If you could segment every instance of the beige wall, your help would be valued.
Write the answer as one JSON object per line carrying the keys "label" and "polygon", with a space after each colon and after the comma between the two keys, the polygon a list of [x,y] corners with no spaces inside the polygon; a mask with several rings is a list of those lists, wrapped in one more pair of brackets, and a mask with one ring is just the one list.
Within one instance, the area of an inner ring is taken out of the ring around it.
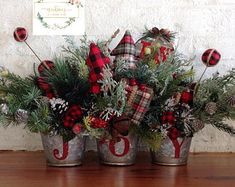
{"label": "beige wall", "polygon": [[[202,72],[203,66],[200,62],[200,56],[206,48],[213,47],[219,50],[222,54],[223,58],[217,67],[209,69],[207,76],[218,70],[222,73],[231,68],[235,67],[234,63],[235,59],[234,45],[235,41],[235,0],[164,0],[112,0],[86,0],[86,31],[89,37],[94,39],[99,38],[108,38],[118,27],[122,31],[121,35],[113,42],[113,46],[117,43],[125,29],[132,30],[134,37],[143,30],[144,26],[152,27],[154,26],[165,27],[173,30],[179,32],[177,40],[179,46],[179,50],[188,56],[196,56],[195,64],[198,74]],[[0,65],[6,66],[9,70],[22,75],[26,75],[32,73],[33,62],[37,63],[37,60],[27,48],[24,44],[17,43],[13,40],[12,33],[15,27],[20,26],[26,27],[30,34],[28,41],[42,59],[50,59],[60,51],[60,46],[64,44],[64,39],[60,36],[32,36],[32,0],[0,0]],[[41,149],[40,136],[28,133],[21,126],[8,129],[0,128],[0,150],[36,150]],[[231,151],[235,152],[235,139],[210,127],[208,127],[194,137],[192,151],[198,152],[203,151]],[[89,142],[89,148],[94,147]]]}

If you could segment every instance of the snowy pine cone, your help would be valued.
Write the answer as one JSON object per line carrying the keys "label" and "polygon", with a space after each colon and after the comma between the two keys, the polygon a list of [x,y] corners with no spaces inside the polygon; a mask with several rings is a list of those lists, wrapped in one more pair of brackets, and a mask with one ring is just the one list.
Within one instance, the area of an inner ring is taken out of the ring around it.
{"label": "snowy pine cone", "polygon": [[235,107],[235,95],[231,95],[233,96],[229,96],[226,101],[228,101],[226,102],[230,105],[228,106]]}
{"label": "snowy pine cone", "polygon": [[22,109],[18,109],[15,114],[15,117],[16,121],[23,123],[26,123],[28,119],[28,112],[27,111]]}
{"label": "snowy pine cone", "polygon": [[64,100],[60,98],[53,98],[49,100],[49,101],[51,105],[51,107],[53,111],[58,113],[61,114],[67,111],[68,107],[68,102],[67,102]]}

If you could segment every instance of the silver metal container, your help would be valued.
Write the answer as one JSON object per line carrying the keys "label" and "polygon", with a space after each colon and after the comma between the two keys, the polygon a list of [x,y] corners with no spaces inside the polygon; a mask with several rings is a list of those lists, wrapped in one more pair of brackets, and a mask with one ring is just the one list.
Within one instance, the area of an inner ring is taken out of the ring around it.
{"label": "silver metal container", "polygon": [[112,140],[97,140],[97,146],[99,158],[101,163],[108,165],[125,166],[132,165],[135,163],[137,150],[138,143],[138,139],[136,135],[131,133],[127,136],[120,136],[120,141],[116,142]]}
{"label": "silver metal container", "polygon": [[172,166],[185,165],[187,164],[188,156],[192,138],[190,137],[186,137],[182,138],[180,137],[175,140],[172,140],[168,137],[166,137],[163,141],[161,145],[159,150],[155,151],[151,151],[152,162],[155,164]]}
{"label": "silver metal container", "polygon": [[68,142],[64,142],[62,137],[58,135],[54,136],[52,136],[45,134],[41,134],[42,142],[44,148],[44,152],[46,157],[47,163],[50,166],[74,166],[81,165],[84,153],[85,147],[85,137],[79,136],[77,136]]}

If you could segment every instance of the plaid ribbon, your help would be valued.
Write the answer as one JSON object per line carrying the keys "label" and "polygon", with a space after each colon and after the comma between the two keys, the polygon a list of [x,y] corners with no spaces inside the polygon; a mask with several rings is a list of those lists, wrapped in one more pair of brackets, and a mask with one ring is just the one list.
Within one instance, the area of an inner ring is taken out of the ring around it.
{"label": "plaid ribbon", "polygon": [[135,43],[130,33],[131,32],[127,30],[124,35],[122,39],[116,47],[111,53],[112,56],[116,56],[116,58],[123,58],[130,61],[135,61],[136,59],[136,48]]}
{"label": "plaid ribbon", "polygon": [[102,74],[101,76],[102,71],[105,66],[105,65],[110,63],[110,59],[104,55],[96,44],[92,43],[90,45],[90,51],[88,57],[86,61],[86,63],[88,66],[90,71],[89,74],[89,80],[91,84],[91,88],[90,91],[95,94],[99,93],[100,91],[100,85],[96,82],[101,79],[102,79]]}
{"label": "plaid ribbon", "polygon": [[126,89],[128,93],[127,98],[128,96],[128,105],[130,109],[127,113],[133,123],[137,125],[141,122],[144,117],[145,113],[147,112],[151,101],[153,96],[153,91],[151,88],[147,87],[144,88],[146,89],[139,89],[139,87],[137,86],[128,86]]}
{"label": "plaid ribbon", "polygon": [[67,127],[74,127],[76,124],[77,123],[82,119],[82,109],[77,105],[72,105],[67,111],[64,117],[63,122],[64,126]]}

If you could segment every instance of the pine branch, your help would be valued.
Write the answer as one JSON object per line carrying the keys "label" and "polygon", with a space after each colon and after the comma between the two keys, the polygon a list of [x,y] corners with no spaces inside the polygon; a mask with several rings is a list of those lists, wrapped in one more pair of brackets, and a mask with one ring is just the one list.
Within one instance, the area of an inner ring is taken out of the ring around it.
{"label": "pine branch", "polygon": [[51,70],[45,72],[46,76],[46,79],[49,84],[52,85],[54,91],[58,97],[63,99],[69,102],[70,103],[77,103],[83,106],[85,106],[90,103],[89,102],[90,99],[88,93],[90,88],[90,84],[87,77],[83,77],[83,72],[80,71],[79,67],[74,65],[67,62],[63,59],[57,58],[56,60],[55,58],[54,68]]}
{"label": "pine branch", "polygon": [[215,127],[219,130],[223,131],[231,135],[235,135],[235,129],[234,128],[229,126],[229,125],[222,122],[211,121],[211,125]]}

